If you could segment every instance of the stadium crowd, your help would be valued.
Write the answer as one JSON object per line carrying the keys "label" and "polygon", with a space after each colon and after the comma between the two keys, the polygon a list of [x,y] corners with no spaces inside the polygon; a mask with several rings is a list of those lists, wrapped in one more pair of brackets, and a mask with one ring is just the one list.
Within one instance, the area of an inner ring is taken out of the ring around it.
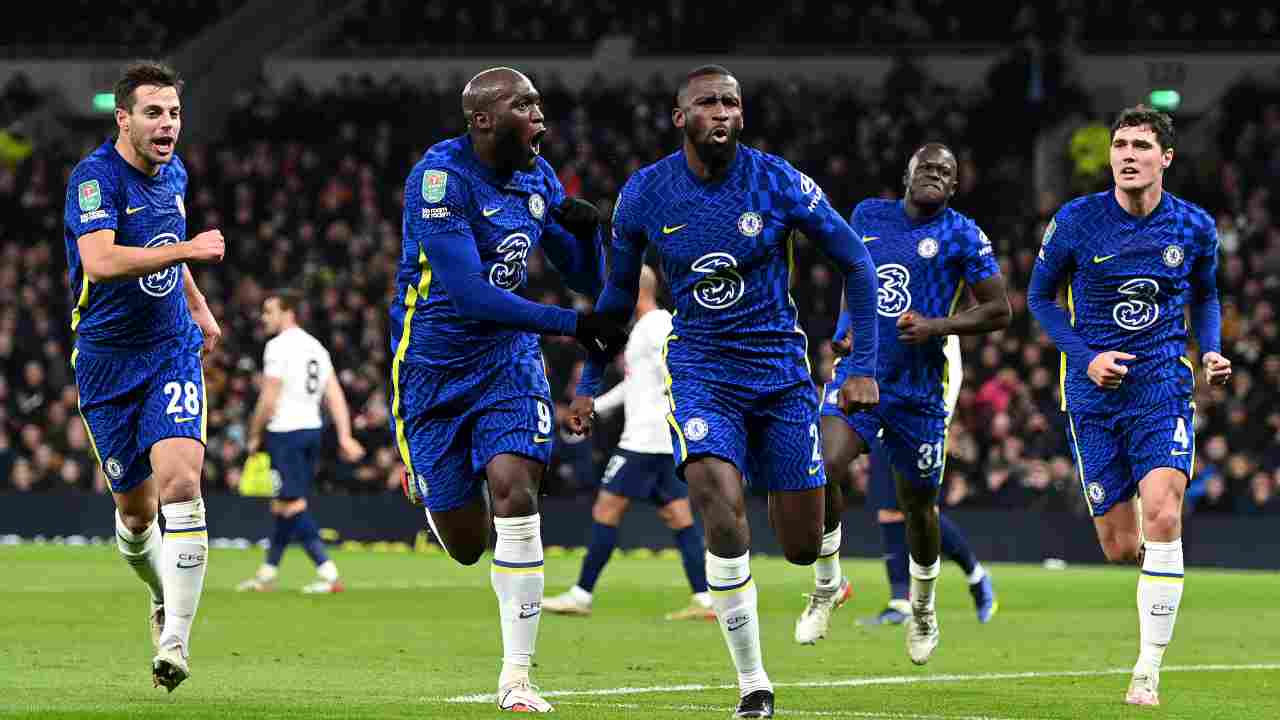
{"label": "stadium crowd", "polygon": [[[339,462],[329,440],[317,488],[330,494],[398,492],[401,469],[389,430],[387,305],[394,293],[404,176],[429,144],[463,131],[456,95],[464,79],[438,85],[348,78],[333,92],[314,95],[295,85],[278,90],[264,84],[241,93],[226,139],[209,145],[182,143],[179,149],[191,177],[187,201],[189,231],[220,227],[228,240],[223,263],[193,269],[225,336],[205,362],[210,412],[205,492],[236,492],[264,341],[257,315],[266,290],[284,285],[304,289],[309,299],[299,320],[329,347],[352,406],[355,432],[371,453],[358,465]],[[951,428],[944,502],[947,506],[976,505],[1083,512],[1083,501],[1068,452],[1058,402],[1057,353],[1026,310],[1025,290],[1044,226],[1066,196],[1030,196],[1030,142],[1011,142],[1007,123],[980,122],[994,111],[1011,118],[1022,100],[999,91],[967,93],[941,87],[905,60],[877,87],[783,79],[745,87],[746,142],[782,155],[817,179],[838,209],[847,212],[863,197],[897,197],[907,156],[924,139],[944,140],[957,150],[961,183],[952,205],[977,219],[997,248],[1015,314],[1011,329],[964,340],[965,383]],[[1228,388],[1197,389],[1197,470],[1187,504],[1188,512],[1275,512],[1280,509],[1280,411],[1272,401],[1280,391],[1280,103],[1273,87],[1245,82],[1227,92],[1216,158],[1184,158],[1167,185],[1216,214],[1222,245],[1223,352],[1235,362],[1236,376]],[[68,359],[72,341],[61,221],[67,177],[74,163],[114,130],[105,124],[97,134],[60,147],[42,147],[15,166],[0,165],[0,492],[106,491],[77,408]],[[542,149],[570,193],[591,200],[608,216],[617,191],[631,172],[677,147],[669,116],[671,89],[657,80],[590,84],[575,94],[553,77],[537,78],[553,132]],[[838,277],[801,237],[793,292],[809,339],[816,385],[828,378],[833,357],[829,340],[839,305]],[[554,493],[588,492],[619,429],[616,420],[585,442],[561,435],[548,490]],[[570,338],[545,338],[544,346],[553,392],[567,406],[581,361]],[[530,257],[528,296],[545,302],[583,306],[588,300],[570,294],[540,254]],[[1073,96],[1088,115],[1087,98]]]}

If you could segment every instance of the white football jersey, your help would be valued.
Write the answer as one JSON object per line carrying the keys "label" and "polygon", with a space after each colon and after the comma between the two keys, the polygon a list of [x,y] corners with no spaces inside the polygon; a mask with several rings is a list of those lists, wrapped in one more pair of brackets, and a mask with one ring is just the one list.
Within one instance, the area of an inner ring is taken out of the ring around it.
{"label": "white football jersey", "polygon": [[672,315],[665,310],[655,309],[642,316],[631,330],[624,353],[626,376],[623,381],[595,400],[596,413],[604,414],[621,404],[625,412],[624,428],[617,447],[634,452],[671,455],[673,451],[667,417],[670,407],[663,350],[666,340],[672,329]]}
{"label": "white football jersey", "polygon": [[273,416],[269,420],[266,429],[270,432],[287,432],[306,429],[318,429],[322,427],[320,408],[325,386],[333,370],[330,355],[318,340],[298,326],[284,331],[267,342],[264,352],[264,376],[281,379],[281,389]]}

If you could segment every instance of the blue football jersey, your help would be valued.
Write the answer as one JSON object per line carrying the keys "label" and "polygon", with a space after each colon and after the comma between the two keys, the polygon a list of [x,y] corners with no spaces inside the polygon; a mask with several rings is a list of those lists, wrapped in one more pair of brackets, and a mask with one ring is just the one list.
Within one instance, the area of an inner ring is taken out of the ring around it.
{"label": "blue football jersey", "polygon": [[114,147],[114,141],[107,141],[74,167],[68,186],[64,215],[64,233],[72,297],[71,327],[77,336],[77,345],[87,350],[132,350],[150,347],[196,330],[183,291],[183,265],[175,265],[144,277],[91,283],[82,265],[78,243],[80,237],[106,228],[115,231],[115,245],[138,247],[156,247],[186,241],[185,194],[188,174],[177,155],[151,178],[127,163]]}
{"label": "blue football jersey", "polygon": [[[691,173],[682,150],[638,171],[623,187],[615,211],[613,226],[614,248],[638,257],[649,243],[655,246],[675,303],[672,335],[679,339],[670,352],[696,353],[696,358],[681,358],[681,362],[706,365],[708,373],[766,389],[811,381],[807,358],[807,339],[798,324],[797,309],[789,293],[794,271],[793,230],[820,237],[848,237],[850,231],[836,232],[844,223],[814,181],[778,157],[741,145],[724,178],[708,184]],[[874,364],[875,339],[858,349],[869,368]]]}
{"label": "blue football jersey", "polygon": [[1216,303],[1216,287],[1213,280],[1217,259],[1216,226],[1211,216],[1199,207],[1166,191],[1157,207],[1144,218],[1135,217],[1122,208],[1110,190],[1075,199],[1061,208],[1046,230],[1031,283],[1054,287],[1064,278],[1068,278],[1068,311],[1074,331],[1092,353],[1121,350],[1137,357],[1124,363],[1129,369],[1119,390],[1102,390],[1088,378],[1086,370],[1092,355],[1069,358],[1064,350],[1062,362],[1063,409],[1078,412],[1111,412],[1190,396],[1194,380],[1187,352],[1189,334],[1183,307],[1194,300],[1196,292],[1207,292]]}
{"label": "blue football jersey", "polygon": [[950,207],[933,217],[918,222],[908,216],[901,201],[870,199],[859,203],[851,214],[850,225],[861,239],[875,263],[878,281],[877,306],[879,333],[877,378],[882,395],[888,395],[911,406],[945,415],[944,384],[948,376],[943,348],[945,337],[934,337],[924,344],[910,345],[898,342],[897,319],[909,310],[925,317],[944,317],[953,314],[965,288],[1000,273],[991,243],[973,220]]}
{"label": "blue football jersey", "polygon": [[[550,210],[565,200],[565,190],[550,165],[539,156],[533,170],[516,172],[504,181],[476,158],[467,135],[434,144],[411,171],[406,182],[402,233],[403,243],[397,276],[397,294],[391,306],[391,349],[398,361],[453,369],[500,355],[520,356],[538,350],[536,334],[505,325],[463,318],[428,258],[425,245],[432,236],[456,236],[459,242],[473,242],[479,253],[484,281],[501,290],[515,293],[527,284],[527,257],[539,244],[547,230]],[[565,334],[573,333],[571,323]]]}

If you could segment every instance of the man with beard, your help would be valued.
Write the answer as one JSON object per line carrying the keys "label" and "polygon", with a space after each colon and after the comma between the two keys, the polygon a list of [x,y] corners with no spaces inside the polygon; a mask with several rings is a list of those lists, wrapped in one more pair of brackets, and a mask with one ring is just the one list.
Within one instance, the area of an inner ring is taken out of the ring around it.
{"label": "man with beard", "polygon": [[[156,653],[151,664],[153,684],[171,692],[189,676],[190,634],[205,579],[208,538],[200,482],[205,448],[207,412],[201,355],[216,344],[222,333],[186,264],[220,262],[226,247],[221,232],[213,228],[188,239],[184,200],[188,174],[175,152],[181,126],[180,79],[174,69],[154,61],[131,64],[114,87],[118,136],[104,143],[74,168],[67,188],[64,232],[72,297],[71,328],[77,339],[71,358],[85,427],[113,494],[118,551],[150,590],[149,624]],[[157,521],[157,507],[165,519],[163,537]]]}
{"label": "man with beard", "polygon": [[[1110,158],[1115,188],[1072,200],[1059,210],[1045,232],[1028,289],[1028,306],[1061,352],[1062,399],[1079,478],[1102,550],[1110,562],[1140,565],[1137,592],[1141,648],[1124,701],[1133,705],[1158,705],[1159,672],[1181,601],[1184,573],[1181,522],[1182,502],[1194,460],[1194,369],[1187,355],[1190,328],[1195,331],[1208,384],[1225,384],[1231,376],[1231,362],[1220,354],[1220,309],[1216,285],[1218,242],[1215,220],[1201,208],[1163,190],[1163,176],[1173,159],[1174,130],[1169,116],[1140,105],[1123,110],[1112,127]],[[1055,304],[1058,286],[1066,282],[1068,311]]]}
{"label": "man with beard", "polygon": [[[959,390],[959,344],[953,336],[984,333],[1007,327],[1012,316],[1006,289],[991,243],[972,220],[947,206],[957,187],[957,162],[949,147],[932,142],[919,148],[909,160],[904,177],[904,200],[867,199],[854,208],[849,221],[875,262],[879,286],[877,301],[881,346],[876,377],[884,391],[883,401],[873,412],[851,417],[841,411],[836,390],[851,371],[842,360],[837,363],[831,388],[824,396],[822,430],[828,477],[825,532],[835,539],[815,564],[816,588],[796,625],[796,642],[813,643],[827,632],[830,613],[850,593],[839,567],[838,548],[850,463],[876,441],[895,479],[897,504],[880,501],[878,509],[902,512],[909,549],[911,618],[907,623],[907,653],[914,664],[926,664],[939,639],[934,597],[943,533],[937,508],[938,492],[944,474],[947,426]],[[961,312],[955,312],[967,285],[979,303]],[[850,326],[843,312],[835,337],[842,343]],[[880,513],[881,523],[892,518]]]}
{"label": "man with beard", "polygon": [[569,199],[549,164],[539,155],[546,128],[537,91],[527,77],[511,68],[493,68],[475,75],[461,93],[468,133],[432,146],[410,172],[405,189],[402,250],[391,317],[392,381],[391,424],[405,469],[404,490],[411,502],[424,505],[434,535],[452,558],[467,566],[477,562],[489,542],[491,520],[497,536],[490,579],[498,600],[504,653],[496,700],[501,710],[545,713],[552,710],[529,680],[543,596],[543,557],[537,499],[539,485],[549,460],[554,433],[552,405],[537,334],[574,336],[604,363],[626,343],[622,324],[523,299],[515,292],[526,283],[528,254],[540,243],[571,289],[594,297],[605,279],[597,209],[584,201]]}
{"label": "man with beard", "polygon": [[[821,548],[824,480],[816,394],[807,360],[807,343],[788,292],[793,270],[793,231],[799,230],[818,243],[846,275],[846,295],[856,332],[848,379],[838,394],[846,411],[866,410],[877,403],[876,369],[875,273],[866,249],[813,180],[779,158],[739,144],[743,104],[738,82],[724,67],[711,65],[691,70],[677,92],[672,124],[683,132],[683,149],[632,175],[621,192],[613,223],[613,266],[596,313],[626,319],[636,305],[643,253],[649,241],[655,245],[677,309],[665,348],[670,410],[668,417],[679,475],[687,482],[691,501],[703,520],[707,547],[706,576],[716,614],[737,671],[740,692],[738,717],[773,717],[774,690],[762,663],[756,592],[749,566],[750,534],[746,516],[743,479],[768,487],[770,522],[789,562],[812,565]],[[589,432],[602,367],[597,357],[588,362],[570,410],[570,428]]]}

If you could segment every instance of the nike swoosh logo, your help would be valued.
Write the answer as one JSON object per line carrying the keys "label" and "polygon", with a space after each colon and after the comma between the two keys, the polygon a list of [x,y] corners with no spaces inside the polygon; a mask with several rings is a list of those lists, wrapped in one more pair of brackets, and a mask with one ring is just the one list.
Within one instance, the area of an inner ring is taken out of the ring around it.
{"label": "nike swoosh logo", "polygon": [[1150,615],[1158,617],[1163,616],[1168,616],[1174,614],[1171,612],[1157,612],[1153,610],[1150,613]]}
{"label": "nike swoosh logo", "polygon": [[196,420],[196,417],[175,417],[174,420],[177,423],[183,423],[190,422]]}
{"label": "nike swoosh logo", "polygon": [[485,208],[481,211],[484,217],[489,217],[494,215],[501,211],[501,207],[497,208]]}
{"label": "nike swoosh logo", "polygon": [[1113,253],[1112,255],[1102,256],[1094,256],[1092,261],[1096,264],[1102,263],[1107,261],[1117,256]]}
{"label": "nike swoosh logo", "polygon": [[139,207],[130,207],[126,208],[127,215],[132,215],[143,210],[147,206],[141,206]]}
{"label": "nike swoosh logo", "polygon": [[535,610],[530,612],[525,611],[521,611],[518,617],[521,619],[526,619],[534,617],[540,614],[540,610]]}
{"label": "nike swoosh logo", "polygon": [[865,243],[878,239],[879,239],[880,236],[863,236],[862,241]]}
{"label": "nike swoosh logo", "polygon": [[735,631],[748,624],[750,619],[745,619],[735,624],[727,624],[726,626],[728,631],[731,632]]}
{"label": "nike swoosh logo", "polygon": [[550,441],[550,437],[535,436],[533,440],[535,444],[540,444],[545,443]]}
{"label": "nike swoosh logo", "polygon": [[812,476],[817,474],[821,468],[820,465],[808,468],[808,475]]}
{"label": "nike swoosh logo", "polygon": [[189,565],[185,565],[180,561],[176,563],[176,567],[183,569],[190,569],[199,567],[204,564],[202,562],[198,562]]}
{"label": "nike swoosh logo", "polygon": [[1170,455],[1177,456],[1185,456],[1191,453],[1188,451],[1182,451],[1172,450]]}
{"label": "nike swoosh logo", "polygon": [[676,232],[688,226],[687,222],[686,224],[682,224],[674,226],[663,226],[662,230],[664,234],[671,234]]}

